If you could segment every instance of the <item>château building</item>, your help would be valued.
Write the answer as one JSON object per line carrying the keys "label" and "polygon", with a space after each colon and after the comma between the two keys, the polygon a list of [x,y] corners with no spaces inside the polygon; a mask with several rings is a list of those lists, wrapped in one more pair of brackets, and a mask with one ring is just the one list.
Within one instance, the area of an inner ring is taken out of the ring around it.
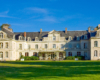
{"label": "ch\u00e2teau building", "polygon": [[39,58],[39,60],[50,60],[54,59],[58,60],[61,59],[65,59],[65,57],[70,56],[84,56],[86,60],[96,60],[100,59],[100,25],[98,25],[98,30],[96,27],[95,29],[91,31],[89,27],[88,30],[80,31],[67,31],[67,29],[66,27],[64,31],[58,31],[54,30],[49,32],[43,32],[41,28],[39,32],[13,32],[13,31],[10,27],[9,29],[9,25],[5,24],[4,23],[2,30],[0,32],[0,60],[17,60],[19,59],[21,55],[26,56],[38,56]]}

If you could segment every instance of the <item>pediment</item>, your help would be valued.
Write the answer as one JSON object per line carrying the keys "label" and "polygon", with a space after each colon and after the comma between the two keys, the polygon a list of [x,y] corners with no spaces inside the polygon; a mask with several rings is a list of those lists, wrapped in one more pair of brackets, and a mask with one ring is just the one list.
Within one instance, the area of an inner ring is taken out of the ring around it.
{"label": "pediment", "polygon": [[52,31],[47,34],[60,34],[58,31],[54,30],[52,30]]}

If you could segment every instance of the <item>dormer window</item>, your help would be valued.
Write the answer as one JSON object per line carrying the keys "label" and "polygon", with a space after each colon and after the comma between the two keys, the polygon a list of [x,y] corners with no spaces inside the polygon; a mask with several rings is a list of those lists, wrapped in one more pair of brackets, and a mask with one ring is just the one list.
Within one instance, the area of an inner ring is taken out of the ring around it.
{"label": "dormer window", "polygon": [[27,40],[30,41],[31,41],[31,38],[29,36]]}
{"label": "dormer window", "polygon": [[81,40],[79,39],[81,38],[77,36],[77,41]]}
{"label": "dormer window", "polygon": [[3,38],[3,33],[0,33],[0,38]]}
{"label": "dormer window", "polygon": [[85,34],[84,39],[87,39],[87,35],[86,36]]}
{"label": "dormer window", "polygon": [[70,35],[69,38],[70,42],[72,39],[72,37]]}
{"label": "dormer window", "polygon": [[22,36],[19,36],[19,40],[22,40]]}
{"label": "dormer window", "polygon": [[39,41],[38,37],[35,37],[35,41]]}
{"label": "dormer window", "polygon": [[53,36],[53,40],[55,41],[56,40],[56,36]]}

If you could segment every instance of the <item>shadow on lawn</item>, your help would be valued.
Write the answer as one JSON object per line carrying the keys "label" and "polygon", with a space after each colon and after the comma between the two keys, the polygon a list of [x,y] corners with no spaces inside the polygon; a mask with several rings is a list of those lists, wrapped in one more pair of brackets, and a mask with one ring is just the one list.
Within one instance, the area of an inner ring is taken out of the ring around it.
{"label": "shadow on lawn", "polygon": [[45,66],[37,67],[31,66],[33,67],[15,67],[17,66],[13,67],[5,66],[0,66],[0,78],[3,79],[10,78],[27,80],[25,79],[33,79],[31,78],[36,79],[34,78],[38,79],[38,78],[40,79],[49,77],[47,78],[53,78],[55,75],[56,77],[54,78],[58,77],[76,77],[89,76],[84,74],[100,74],[100,62],[1,62],[4,63],[14,64],[17,65],[15,64],[30,65],[47,65],[47,67]]}

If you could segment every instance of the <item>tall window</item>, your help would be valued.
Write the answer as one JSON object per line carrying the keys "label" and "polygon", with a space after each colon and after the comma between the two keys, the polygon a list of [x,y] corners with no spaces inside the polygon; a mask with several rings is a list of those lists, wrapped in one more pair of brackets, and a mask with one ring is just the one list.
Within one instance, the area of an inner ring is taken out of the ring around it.
{"label": "tall window", "polygon": [[72,56],[72,52],[68,52],[68,56]]}
{"label": "tall window", "polygon": [[53,40],[55,41],[56,40],[56,36],[53,36]]}
{"label": "tall window", "polygon": [[98,55],[97,50],[94,51],[94,56],[97,57]]}
{"label": "tall window", "polygon": [[26,51],[25,56],[29,56],[29,53],[27,52]]}
{"label": "tall window", "polygon": [[84,49],[87,49],[87,43],[84,43]]}
{"label": "tall window", "polygon": [[56,44],[53,44],[53,48],[56,48]]}
{"label": "tall window", "polygon": [[61,43],[61,49],[65,48],[64,47],[63,43],[62,45]]}
{"label": "tall window", "polygon": [[45,44],[45,48],[47,49],[47,44]]}
{"label": "tall window", "polygon": [[81,52],[77,52],[77,56],[81,56]]}
{"label": "tall window", "polygon": [[3,52],[0,52],[0,58],[3,58]]}
{"label": "tall window", "polygon": [[0,38],[3,38],[3,33],[0,33]]}
{"label": "tall window", "polygon": [[22,52],[19,53],[19,58],[22,56]]}
{"label": "tall window", "polygon": [[28,49],[32,48],[30,47],[32,46],[28,45]]}
{"label": "tall window", "polygon": [[77,44],[76,47],[78,50],[80,48],[80,44]]}
{"label": "tall window", "polygon": [[35,47],[35,49],[38,49],[38,44],[36,44]]}
{"label": "tall window", "polygon": [[94,47],[98,47],[98,41],[94,41]]}
{"label": "tall window", "polygon": [[37,52],[33,52],[33,56],[37,56]]}
{"label": "tall window", "polygon": [[6,58],[8,58],[8,52],[5,53]]}
{"label": "tall window", "polygon": [[4,47],[8,48],[8,42],[6,42],[6,46]]}
{"label": "tall window", "polygon": [[3,43],[0,43],[0,48],[3,48]]}
{"label": "tall window", "polygon": [[22,44],[19,44],[19,49],[22,50]]}

